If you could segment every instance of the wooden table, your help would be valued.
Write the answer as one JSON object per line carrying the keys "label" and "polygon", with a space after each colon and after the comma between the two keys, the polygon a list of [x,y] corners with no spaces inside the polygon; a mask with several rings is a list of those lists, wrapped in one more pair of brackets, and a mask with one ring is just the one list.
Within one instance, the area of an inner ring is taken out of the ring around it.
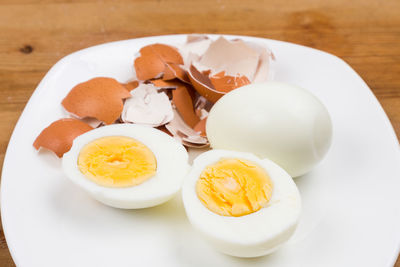
{"label": "wooden table", "polygon": [[[219,0],[187,1],[143,0],[84,0],[80,1],[64,0],[0,0],[0,163],[2,164],[9,138],[21,112],[33,91],[50,67],[65,55],[80,49],[105,42],[146,36],[179,33],[206,32],[257,36],[297,43],[323,50],[339,56],[349,63],[364,79],[376,95],[393,124],[398,137],[400,137],[400,0],[375,1],[371,0],[335,0],[330,1],[314,0],[263,1],[259,0],[235,1]],[[0,266],[7,267],[14,266],[1,230],[0,235]],[[400,257],[395,266],[400,267]]]}

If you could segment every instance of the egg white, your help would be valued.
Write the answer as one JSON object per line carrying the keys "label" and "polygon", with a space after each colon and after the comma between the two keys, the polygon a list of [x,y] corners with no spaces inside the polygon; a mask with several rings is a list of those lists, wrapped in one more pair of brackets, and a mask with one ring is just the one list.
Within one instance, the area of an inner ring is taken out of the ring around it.
{"label": "egg white", "polygon": [[[183,180],[189,169],[188,158],[188,153],[181,143],[165,133],[156,129],[147,126],[128,124],[116,124],[101,127],[90,131],[77,137],[74,141],[71,149],[63,157],[62,164],[63,170],[67,177],[74,183],[86,191],[95,199],[107,205],[118,208],[130,209],[145,208],[154,206],[163,203],[171,198],[180,190]],[[112,188],[99,185],[89,179],[81,173],[77,164],[80,151],[85,145],[99,138],[108,136],[124,136],[133,138],[141,142],[149,148],[153,153],[157,162],[157,167],[155,175],[142,183],[135,186],[123,188]]]}
{"label": "egg white", "polygon": [[293,177],[301,176],[313,169],[325,156],[330,146],[332,137],[332,123],[328,111],[321,101],[310,92],[302,88],[281,82],[264,82],[266,83],[250,84],[231,91],[218,100],[212,108],[207,119],[206,130],[211,147],[215,149],[225,149],[252,153],[262,158],[267,158],[277,163]]}
{"label": "egg white", "polygon": [[[296,186],[289,174],[276,164],[267,159],[262,160],[252,154],[243,152],[236,152],[224,150],[212,150],[202,154],[195,159],[191,170],[185,179],[182,190],[182,196],[186,213],[192,225],[218,250],[229,255],[241,257],[255,257],[269,254],[278,248],[288,240],[294,232],[298,223],[301,210],[301,202],[300,195]],[[204,206],[198,197],[196,191],[196,183],[205,167],[218,161],[223,158],[233,158],[246,159],[255,163],[266,170],[270,177],[273,184],[273,189],[271,199],[265,207],[253,213],[239,217],[221,216],[211,211]]]}

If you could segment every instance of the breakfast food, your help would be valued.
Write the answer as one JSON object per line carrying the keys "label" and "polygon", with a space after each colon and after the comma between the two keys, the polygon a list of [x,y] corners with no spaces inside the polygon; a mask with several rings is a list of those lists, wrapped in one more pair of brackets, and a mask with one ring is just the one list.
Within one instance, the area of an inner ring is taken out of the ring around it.
{"label": "breakfast food", "polygon": [[211,147],[215,149],[226,149],[253,153],[261,158],[268,158],[284,168],[291,176],[296,177],[308,172],[324,157],[330,146],[332,134],[332,126],[329,114],[322,103],[308,91],[298,87],[283,83],[273,82],[254,84],[239,88],[222,97],[212,108],[207,119],[206,130]]}
{"label": "breakfast food", "polygon": [[[80,83],[72,88],[61,104],[72,118],[60,119],[42,131],[34,142],[34,147],[50,149],[62,158],[62,168],[67,177],[97,200],[111,207],[130,209],[146,208],[158,205],[170,199],[182,188],[182,199],[187,216],[194,227],[218,250],[226,254],[239,257],[257,257],[271,253],[288,241],[294,232],[298,223],[301,209],[301,202],[299,192],[291,176],[299,176],[311,170],[325,155],[330,145],[332,130],[329,114],[319,100],[306,90],[283,83],[267,82],[271,77],[270,63],[275,57],[267,47],[238,39],[228,40],[223,37],[213,40],[204,35],[189,35],[186,43],[174,46],[163,44],[152,44],[142,47],[133,60],[134,76],[129,82],[121,83],[110,77],[97,77]],[[208,148],[210,144],[212,149],[199,155],[190,167],[187,149],[198,154],[203,151],[195,148]]]}
{"label": "breakfast food", "polygon": [[192,224],[217,250],[230,255],[241,257],[255,257],[265,255],[274,251],[286,242],[294,232],[298,222],[301,209],[301,202],[299,193],[295,184],[289,174],[270,160],[263,160],[249,153],[220,150],[212,150],[202,154],[195,159],[192,167],[183,185],[182,192],[182,197],[187,216]]}
{"label": "breakfast food", "polygon": [[83,134],[76,138],[70,151],[65,154],[62,161],[63,171],[70,180],[86,191],[93,197],[103,203],[113,207],[131,209],[150,207],[160,204],[168,200],[178,192],[189,167],[187,151],[180,143],[168,135],[156,129],[146,126],[127,124],[120,124],[101,127]]}

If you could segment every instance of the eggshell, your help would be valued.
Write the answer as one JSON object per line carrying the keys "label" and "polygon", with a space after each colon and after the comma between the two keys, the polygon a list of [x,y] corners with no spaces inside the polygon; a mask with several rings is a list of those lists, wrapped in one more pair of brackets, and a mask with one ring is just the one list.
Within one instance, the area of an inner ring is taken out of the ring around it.
{"label": "eggshell", "polygon": [[201,95],[211,102],[214,103],[225,94],[216,90],[215,90],[208,76],[202,73],[193,65],[191,65],[188,72],[189,78],[193,86],[200,95]]}
{"label": "eggshell", "polygon": [[174,81],[167,81],[155,80],[151,82],[158,87],[164,88],[162,87],[169,88],[176,88],[172,92],[172,101],[176,108],[179,112],[185,123],[191,127],[193,127],[201,120],[196,114],[194,108],[193,99],[194,93],[192,88],[188,85],[182,82],[176,80]]}
{"label": "eggshell", "polygon": [[131,92],[131,97],[125,101],[123,111],[121,117],[122,121],[126,122],[149,125],[149,126],[156,127],[167,123],[172,120],[173,116],[172,106],[168,97],[164,92],[158,92],[157,88],[152,84],[140,84],[136,89]]}
{"label": "eggshell", "polygon": [[202,55],[206,52],[212,41],[207,35],[191,34],[187,36],[187,40],[186,43],[182,44],[183,45],[178,46],[180,52],[183,58],[185,63],[184,64],[185,68],[188,69],[193,61],[198,61]]}
{"label": "eggshell", "polygon": [[123,84],[128,91],[132,91],[134,89],[139,86],[139,82],[137,81],[133,81]]}
{"label": "eggshell", "polygon": [[140,49],[140,56],[135,59],[134,64],[136,75],[139,80],[147,80],[161,77],[164,72],[166,67],[166,63],[183,64],[183,60],[180,54],[177,49],[171,46],[162,44],[153,44],[144,47]]}
{"label": "eggshell", "polygon": [[99,120],[94,118],[87,117],[85,118],[80,119],[80,120],[94,128],[97,128],[104,125],[104,123]]}
{"label": "eggshell", "polygon": [[174,90],[172,92],[173,97],[172,100],[177,109],[180,113],[185,122],[192,128],[198,123],[200,119],[199,118],[195,113],[191,96],[190,97],[189,89],[185,86],[179,86]]}
{"label": "eggshell", "polygon": [[206,135],[206,123],[207,117],[201,120],[195,125],[193,129],[197,132],[200,132],[200,135],[205,137]]}
{"label": "eggshell", "polygon": [[253,83],[257,83],[264,82],[270,80],[272,80],[274,74],[272,69],[271,68],[271,64],[275,59],[275,57],[271,50],[266,46],[251,42],[246,42],[247,45],[259,53],[260,56],[259,61],[256,72],[252,80]]}
{"label": "eggshell", "polygon": [[199,132],[197,132],[190,127],[185,123],[181,117],[181,116],[175,109],[174,112],[174,118],[167,124],[165,126],[171,134],[183,144],[186,146],[190,147],[194,147],[198,148],[202,147],[206,147],[209,145],[208,142],[207,138],[201,136]]}
{"label": "eggshell", "polygon": [[240,87],[251,83],[249,79],[245,76],[238,76],[240,75],[233,76],[225,75],[225,71],[222,71],[210,77],[211,82],[216,90],[218,91],[227,93],[235,89]]}
{"label": "eggshell", "polygon": [[80,118],[89,117],[95,118],[107,124],[110,124],[116,121],[119,117],[123,109],[123,99],[130,97],[130,94],[125,87],[113,78],[98,77],[76,85],[62,101],[62,105],[67,111]]}
{"label": "eggshell", "polygon": [[158,88],[163,89],[174,89],[178,86],[177,85],[176,83],[165,80],[159,79],[154,79],[156,80],[151,80],[151,83]]}
{"label": "eggshell", "polygon": [[195,107],[195,112],[196,114],[201,120],[207,117],[210,110],[213,104],[202,96],[198,96],[196,99],[194,109]]}
{"label": "eggshell", "polygon": [[219,37],[216,41],[212,42],[207,50],[201,58],[199,64],[205,67],[205,69],[210,69],[212,75],[224,71],[229,76],[234,76],[238,75],[246,76],[250,80],[252,80],[256,72],[260,57],[258,53],[241,40],[231,41],[226,40],[224,37]]}
{"label": "eggshell", "polygon": [[188,34],[187,36],[186,43],[191,43],[203,41],[205,40],[209,40],[209,37],[207,35],[203,34]]}
{"label": "eggshell", "polygon": [[77,119],[71,118],[65,118],[56,121],[52,123],[42,131],[36,139],[33,144],[36,150],[43,148],[53,151],[58,157],[62,157],[64,153],[69,151],[75,138],[80,135],[93,129],[92,127],[85,123]]}
{"label": "eggshell", "polygon": [[171,80],[176,78],[183,82],[190,83],[190,81],[186,72],[180,65],[172,63],[167,63],[165,68],[164,71],[163,80]]}

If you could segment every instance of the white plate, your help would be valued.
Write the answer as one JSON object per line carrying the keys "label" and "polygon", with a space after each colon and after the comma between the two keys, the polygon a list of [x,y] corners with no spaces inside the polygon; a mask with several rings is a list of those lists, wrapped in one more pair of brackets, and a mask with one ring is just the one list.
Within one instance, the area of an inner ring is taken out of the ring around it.
{"label": "white plate", "polygon": [[316,50],[284,42],[240,36],[245,40],[268,44],[276,56],[276,80],[289,82],[309,89],[326,105],[332,117],[334,129],[333,144],[325,160],[309,174],[296,180],[303,199],[303,215],[295,236],[279,251],[269,256],[253,259],[241,259],[223,255],[213,250],[193,231],[185,215],[179,196],[159,207],[141,210],[120,210],[107,207],[97,202],[71,183],[61,172],[60,161],[49,153],[37,153],[32,146],[33,141],[43,128],[53,121],[63,116],[60,102],[73,86],[94,76],[110,76],[122,81],[130,79],[133,73],[132,62],[135,53],[144,45],[157,42],[168,43],[184,42],[185,35],[173,35],[123,41],[101,45],[79,51],[60,60],[46,75],[32,96],[17,124],[9,144],[4,164],[1,185],[1,208],[4,230],[13,259],[19,267],[124,266],[347,266],[392,266],[398,254],[400,241],[400,160],[399,145],[391,125],[380,105],[363,80],[344,62],[335,56]]}

